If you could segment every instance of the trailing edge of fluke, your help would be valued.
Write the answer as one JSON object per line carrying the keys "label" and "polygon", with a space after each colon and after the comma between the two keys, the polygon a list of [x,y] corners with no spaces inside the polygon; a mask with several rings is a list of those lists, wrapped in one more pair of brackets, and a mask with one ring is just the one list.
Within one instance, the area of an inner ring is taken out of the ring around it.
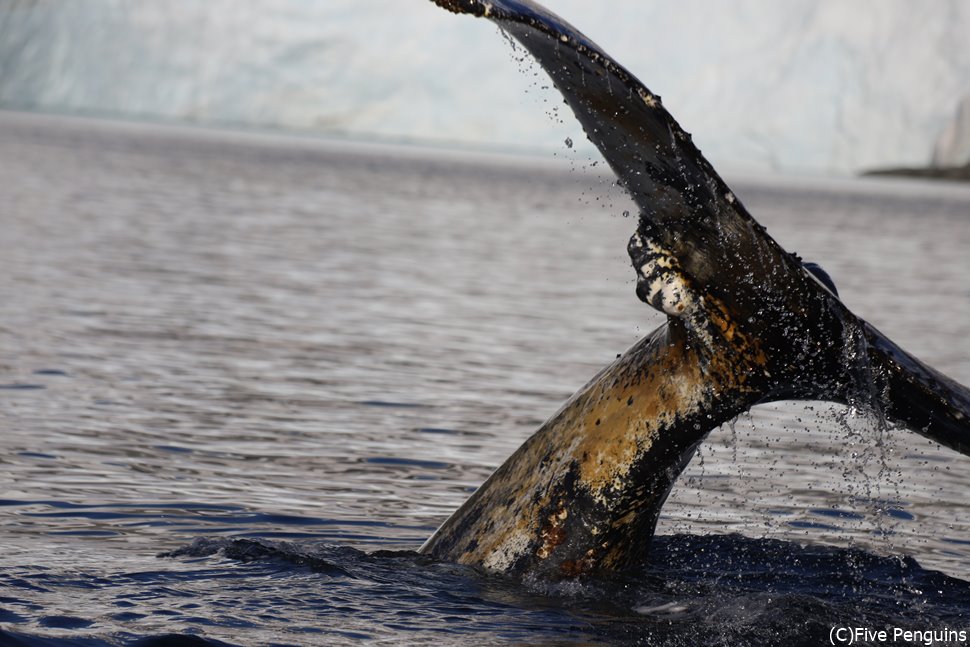
{"label": "trailing edge of fluke", "polygon": [[422,553],[496,572],[557,578],[628,567],[645,559],[661,506],[680,472],[708,432],[758,403],[782,399],[814,399],[868,404],[887,420],[905,426],[959,452],[970,455],[970,390],[918,361],[848,309],[800,260],[780,247],[752,217],[652,92],[576,29],[536,3],[525,0],[433,0],[446,10],[486,17],[522,44],[546,71],[641,212],[628,249],[638,280],[637,297],[668,315],[668,322],[636,344],[572,397],[461,506],[422,547]]}

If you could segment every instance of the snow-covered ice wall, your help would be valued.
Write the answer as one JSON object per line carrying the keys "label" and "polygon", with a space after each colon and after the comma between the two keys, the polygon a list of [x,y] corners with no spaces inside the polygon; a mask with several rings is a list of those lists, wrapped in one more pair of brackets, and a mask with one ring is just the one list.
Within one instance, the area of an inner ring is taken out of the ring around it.
{"label": "snow-covered ice wall", "polygon": [[[566,137],[580,143],[583,135],[537,69],[514,62],[512,50],[486,21],[450,15],[425,0],[246,0],[0,0],[0,107],[310,130],[325,133],[517,149],[561,150]],[[680,0],[547,0],[545,4],[584,31],[655,91],[718,167],[752,171],[774,170],[845,173],[873,167],[929,164],[935,143],[970,92],[970,3],[965,0]]]}

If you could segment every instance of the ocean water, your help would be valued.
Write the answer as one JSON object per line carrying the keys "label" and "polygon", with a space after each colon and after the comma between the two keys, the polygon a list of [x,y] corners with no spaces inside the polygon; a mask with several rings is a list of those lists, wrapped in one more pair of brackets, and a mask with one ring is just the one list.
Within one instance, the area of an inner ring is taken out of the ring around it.
{"label": "ocean water", "polygon": [[[761,407],[712,433],[666,503],[651,561],[641,572],[559,585],[488,576],[412,552],[573,390],[662,320],[637,300],[624,245],[635,225],[631,207],[594,160],[481,155],[0,112],[0,643],[33,645],[176,644],[354,644],[821,644],[837,626],[970,629],[970,511],[965,500],[970,460],[905,430],[885,429],[866,412],[822,403],[782,403]],[[914,354],[965,384],[970,377],[970,188],[950,184],[824,179],[728,178],[735,192],[780,244],[827,268],[848,305]]]}

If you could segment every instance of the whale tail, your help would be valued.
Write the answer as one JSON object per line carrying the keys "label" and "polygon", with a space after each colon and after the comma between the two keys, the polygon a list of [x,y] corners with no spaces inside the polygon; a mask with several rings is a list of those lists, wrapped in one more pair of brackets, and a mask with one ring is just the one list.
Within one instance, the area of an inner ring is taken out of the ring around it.
{"label": "whale tail", "polygon": [[578,30],[530,0],[434,0],[447,10],[487,17],[523,45],[542,66],[640,210],[638,225],[628,249],[637,277],[637,297],[668,315],[668,324],[647,337],[585,387],[513,455],[425,545],[423,551],[445,558],[507,572],[540,571],[571,575],[601,568],[616,568],[642,554],[671,485],[707,432],[757,403],[781,399],[867,400],[886,417],[957,451],[970,455],[970,391],[917,360],[852,312],[840,300],[828,275],[784,250],[748,212],[653,93]]}

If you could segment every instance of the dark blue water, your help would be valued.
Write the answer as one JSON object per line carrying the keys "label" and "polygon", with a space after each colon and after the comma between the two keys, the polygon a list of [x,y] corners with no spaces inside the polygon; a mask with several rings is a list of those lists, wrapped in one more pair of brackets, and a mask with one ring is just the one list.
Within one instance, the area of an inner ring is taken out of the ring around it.
{"label": "dark blue water", "polygon": [[[823,644],[836,626],[936,630],[970,625],[970,511],[965,504],[969,460],[902,430],[885,429],[864,412],[816,403],[763,407],[714,432],[670,495],[648,567],[611,578],[562,583],[511,580],[421,558],[412,551],[558,406],[607,362],[659,323],[657,315],[637,301],[624,247],[632,227],[622,195],[596,175],[535,160],[468,156],[0,114],[0,624],[0,644],[61,645],[200,644],[563,644],[732,645]],[[826,266],[847,304],[922,359],[965,383],[970,381],[970,192],[960,187],[862,182],[749,180],[733,187],[780,243]]]}
{"label": "dark blue water", "polygon": [[[732,645],[743,644],[825,644],[833,627],[965,628],[970,620],[970,583],[922,568],[913,559],[876,556],[868,552],[730,535],[657,537],[650,566],[618,576],[558,583],[517,581],[499,576],[484,576],[470,568],[433,561],[414,552],[381,550],[368,553],[344,546],[251,539],[201,539],[159,558],[155,569],[131,573],[52,572],[43,567],[25,567],[4,573],[3,621],[10,630],[1,637],[28,645],[64,644],[91,645],[144,644],[144,633],[121,630],[94,638],[64,638],[52,641],[16,631],[23,626],[76,631],[107,622],[130,627],[161,622],[179,627],[184,636],[235,633],[239,644],[320,644],[367,640],[414,644],[465,643]],[[71,589],[113,610],[104,617],[51,615],[41,601],[58,590]],[[225,644],[211,639],[199,644]]]}

